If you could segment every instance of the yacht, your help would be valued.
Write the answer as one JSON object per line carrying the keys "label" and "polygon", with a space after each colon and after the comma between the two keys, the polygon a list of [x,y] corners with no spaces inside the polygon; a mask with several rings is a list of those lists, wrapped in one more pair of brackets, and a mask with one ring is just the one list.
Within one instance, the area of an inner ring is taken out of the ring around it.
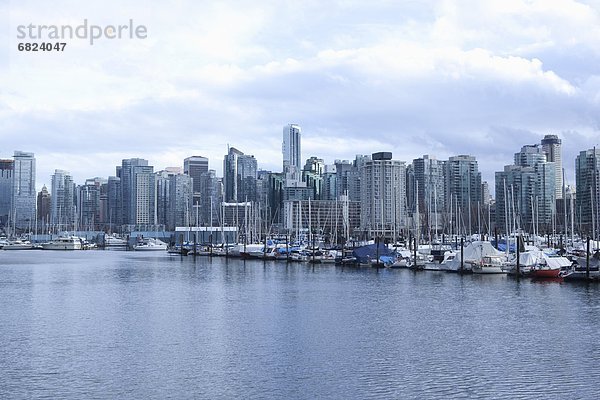
{"label": "yacht", "polygon": [[104,237],[104,247],[109,248],[122,248],[127,247],[128,243],[126,239],[117,236],[117,235],[113,234],[109,235],[110,234],[105,234]]}
{"label": "yacht", "polygon": [[132,248],[137,251],[166,251],[168,247],[166,243],[158,239],[151,238],[147,238],[137,243]]}
{"label": "yacht", "polygon": [[16,239],[18,240],[10,241],[2,247],[5,250],[26,250],[35,249],[34,245],[30,242],[26,240],[24,240]]}
{"label": "yacht", "polygon": [[42,245],[42,249],[47,250],[79,250],[83,249],[82,241],[79,237],[73,236],[64,236],[43,244]]}

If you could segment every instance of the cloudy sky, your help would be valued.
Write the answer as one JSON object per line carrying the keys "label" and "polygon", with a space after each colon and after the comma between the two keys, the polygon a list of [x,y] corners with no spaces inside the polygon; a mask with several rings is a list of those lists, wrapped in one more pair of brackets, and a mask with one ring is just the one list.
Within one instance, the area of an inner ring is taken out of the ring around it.
{"label": "cloudy sky", "polygon": [[[131,1],[12,1],[0,0],[0,37],[6,46],[0,54],[0,158],[10,158],[14,150],[33,151],[38,161],[37,185],[49,184],[53,169],[69,169],[78,183],[89,177],[114,175],[114,167],[124,158],[143,157],[158,169],[181,165],[189,155],[205,155],[220,176],[228,144],[257,157],[260,168],[281,171],[281,127],[290,122],[302,125],[302,157],[319,156],[327,163],[377,151],[392,151],[395,159],[409,161],[428,153],[440,159],[459,154],[476,155],[484,178],[493,186],[493,173],[509,163],[522,145],[537,143],[546,133],[558,134],[563,141],[563,155],[568,183],[574,183],[574,158],[578,152],[600,144],[600,1],[545,0],[541,1],[500,0],[482,1],[305,0],[203,1],[180,0],[171,2]],[[147,26],[147,39],[98,40],[93,46],[83,39],[67,39],[65,52],[18,52],[17,26],[22,25],[81,25],[84,19],[99,26],[128,24]]]}

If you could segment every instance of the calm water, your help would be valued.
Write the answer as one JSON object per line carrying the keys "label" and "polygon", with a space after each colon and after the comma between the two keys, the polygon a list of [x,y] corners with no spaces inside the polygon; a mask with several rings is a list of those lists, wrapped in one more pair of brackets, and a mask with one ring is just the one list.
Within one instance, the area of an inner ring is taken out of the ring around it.
{"label": "calm water", "polygon": [[600,385],[600,286],[516,281],[503,276],[460,276],[435,272],[361,269],[254,261],[170,257],[165,254],[101,251],[75,252],[1,251],[0,260],[0,398],[452,398],[597,398]]}

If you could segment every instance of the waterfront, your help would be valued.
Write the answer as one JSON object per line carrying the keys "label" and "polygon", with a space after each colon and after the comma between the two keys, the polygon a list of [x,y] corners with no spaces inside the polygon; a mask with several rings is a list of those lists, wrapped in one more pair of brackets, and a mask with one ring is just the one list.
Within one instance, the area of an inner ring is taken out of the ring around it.
{"label": "waterfront", "polygon": [[436,272],[326,266],[216,258],[170,257],[166,254],[115,251],[62,252],[0,252],[0,398],[513,398],[596,398],[600,376],[600,286],[514,280],[505,276],[463,276]]}

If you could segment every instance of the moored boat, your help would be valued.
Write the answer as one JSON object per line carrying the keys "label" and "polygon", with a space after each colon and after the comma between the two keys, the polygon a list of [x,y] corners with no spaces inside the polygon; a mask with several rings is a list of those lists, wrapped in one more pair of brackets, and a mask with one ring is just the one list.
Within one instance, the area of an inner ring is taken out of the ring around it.
{"label": "moored boat", "polygon": [[151,238],[147,238],[137,243],[132,248],[137,251],[166,251],[168,247],[166,243],[158,239]]}
{"label": "moored boat", "polygon": [[82,242],[80,238],[75,236],[63,236],[48,242],[42,244],[42,249],[47,250],[81,250],[83,247]]}

